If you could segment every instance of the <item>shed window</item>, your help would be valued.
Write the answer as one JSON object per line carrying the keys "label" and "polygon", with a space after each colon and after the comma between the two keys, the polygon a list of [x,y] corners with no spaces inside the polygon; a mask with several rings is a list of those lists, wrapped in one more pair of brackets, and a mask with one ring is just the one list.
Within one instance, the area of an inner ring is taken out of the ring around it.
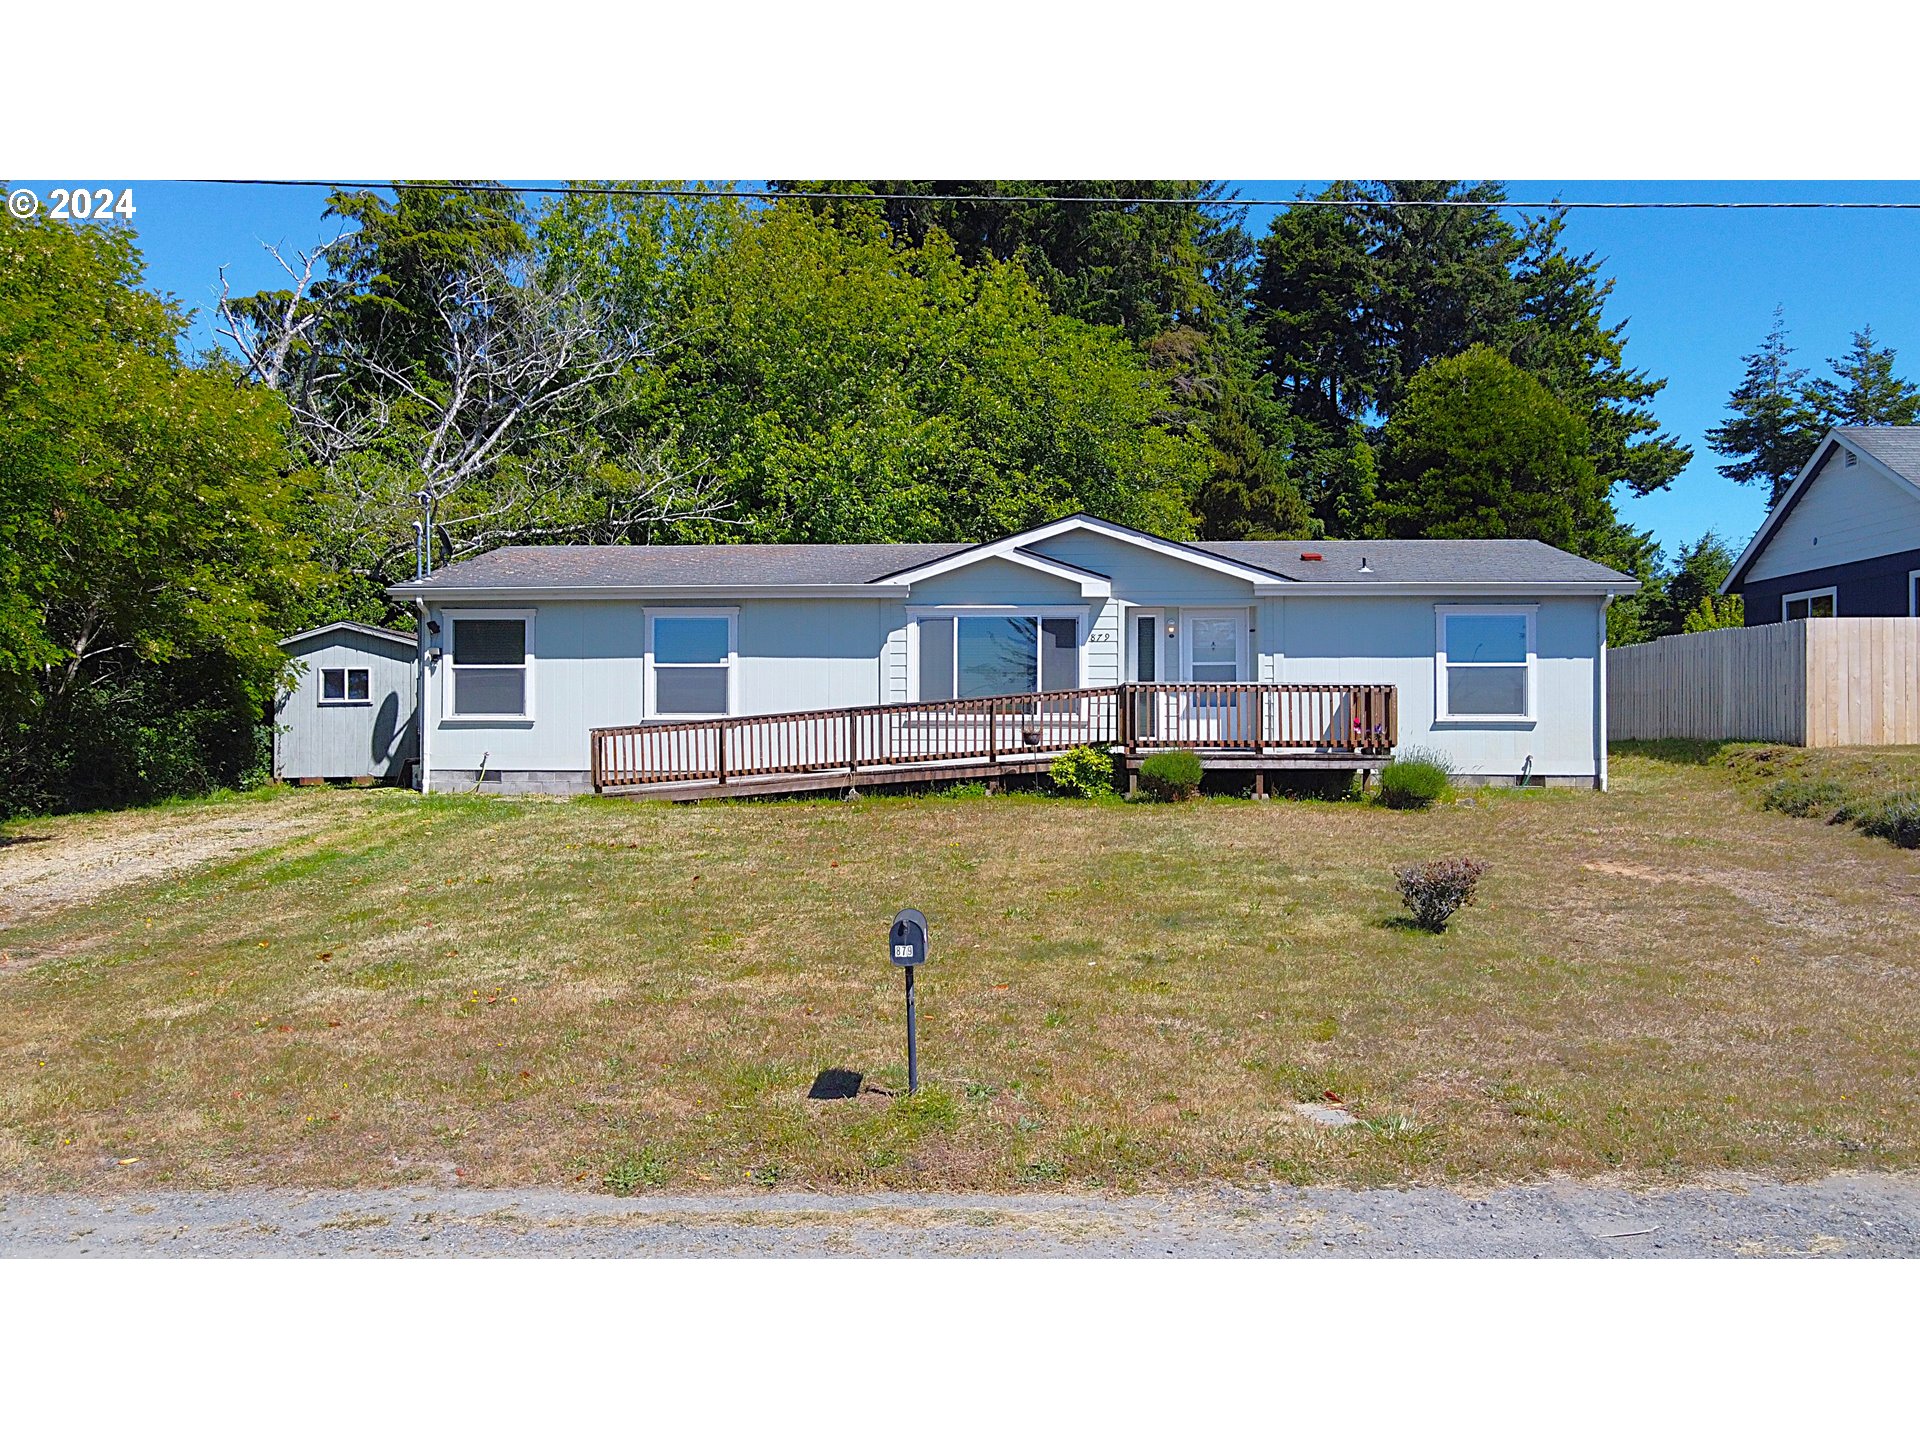
{"label": "shed window", "polygon": [[321,672],[321,704],[356,704],[370,702],[369,670],[364,668],[323,668]]}
{"label": "shed window", "polygon": [[1783,597],[1782,621],[1794,621],[1815,618],[1833,618],[1837,612],[1837,592],[1833,587],[1820,590],[1794,593]]}
{"label": "shed window", "polygon": [[656,613],[650,617],[650,653],[653,693],[651,714],[665,716],[707,716],[730,714],[736,653],[734,611],[716,612]]}
{"label": "shed window", "polygon": [[452,715],[459,717],[524,717],[529,713],[527,620],[523,618],[484,617],[459,617],[452,619]]}
{"label": "shed window", "polygon": [[1440,607],[1436,710],[1440,719],[1532,720],[1535,677],[1534,607]]}

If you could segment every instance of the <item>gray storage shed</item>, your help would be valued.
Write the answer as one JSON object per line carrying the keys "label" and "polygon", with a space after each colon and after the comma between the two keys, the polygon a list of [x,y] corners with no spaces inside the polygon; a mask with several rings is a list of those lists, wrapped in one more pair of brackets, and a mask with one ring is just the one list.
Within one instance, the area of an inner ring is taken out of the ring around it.
{"label": "gray storage shed", "polygon": [[274,771],[282,780],[403,780],[416,755],[417,644],[415,635],[352,622],[338,622],[282,638],[280,645],[304,666],[289,681],[275,708]]}

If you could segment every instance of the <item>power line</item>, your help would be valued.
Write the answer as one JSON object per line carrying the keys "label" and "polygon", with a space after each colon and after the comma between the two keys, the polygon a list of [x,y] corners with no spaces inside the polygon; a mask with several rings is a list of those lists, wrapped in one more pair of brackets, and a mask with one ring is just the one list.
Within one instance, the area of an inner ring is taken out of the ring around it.
{"label": "power line", "polygon": [[821,200],[1017,204],[1129,205],[1226,209],[1312,207],[1347,209],[1497,209],[1531,211],[1712,211],[1920,211],[1920,201],[1804,200],[1723,201],[1703,200],[1482,200],[1461,198],[1407,199],[1378,197],[1266,199],[1146,196],[991,194],[924,194],[873,192],[686,189],[664,187],[487,185],[440,182],[358,182],[315,180],[208,178],[195,183],[316,188],[344,191],[399,189],[461,193],[628,196],[712,202],[730,200]]}

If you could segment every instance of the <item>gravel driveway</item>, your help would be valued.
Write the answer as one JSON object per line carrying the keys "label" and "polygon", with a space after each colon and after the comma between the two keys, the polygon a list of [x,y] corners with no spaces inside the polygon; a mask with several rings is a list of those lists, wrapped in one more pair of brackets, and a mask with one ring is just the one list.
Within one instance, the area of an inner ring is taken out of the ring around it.
{"label": "gravel driveway", "polygon": [[198,805],[131,810],[108,815],[14,822],[0,842],[0,927],[35,914],[94,898],[118,886],[166,877],[204,863],[291,841],[340,823],[346,807],[358,798],[319,791],[217,806]]}
{"label": "gravel driveway", "polygon": [[1757,1182],[1650,1192],[1559,1182],[1468,1193],[1435,1190],[1229,1189],[1150,1196],[811,1195],[791,1193],[628,1199],[550,1191],[160,1192],[102,1200],[40,1195],[0,1196],[0,1256],[856,1256],[1309,1257],[1912,1256],[1920,1253],[1920,1178],[1853,1175],[1804,1184]]}

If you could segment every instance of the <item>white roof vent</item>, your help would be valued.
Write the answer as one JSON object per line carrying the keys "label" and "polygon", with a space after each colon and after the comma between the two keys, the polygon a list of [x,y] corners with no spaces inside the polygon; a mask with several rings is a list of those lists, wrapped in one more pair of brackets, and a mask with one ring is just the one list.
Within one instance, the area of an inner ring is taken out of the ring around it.
{"label": "white roof vent", "polygon": [[1359,568],[1359,573],[1367,574],[1374,573],[1365,556],[1362,556]]}
{"label": "white roof vent", "polygon": [[1844,449],[1844,465],[1849,467],[1855,465],[1857,460],[1856,453],[1851,449]]}

